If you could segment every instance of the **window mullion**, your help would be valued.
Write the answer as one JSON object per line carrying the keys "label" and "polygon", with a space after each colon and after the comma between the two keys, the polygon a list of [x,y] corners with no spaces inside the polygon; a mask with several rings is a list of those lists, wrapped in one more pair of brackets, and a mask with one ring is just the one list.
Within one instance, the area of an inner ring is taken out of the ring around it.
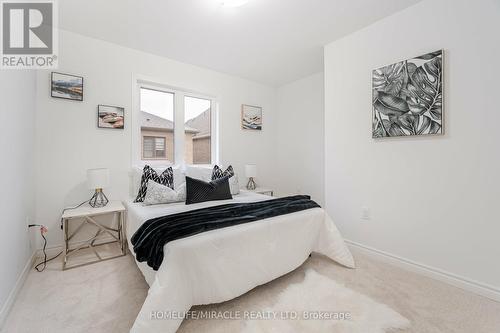
{"label": "window mullion", "polygon": [[219,122],[218,115],[219,117],[218,109],[218,105],[215,100],[211,99],[211,121],[210,125],[211,137],[211,160],[213,164],[219,164],[219,132],[218,134],[219,129],[217,125]]}
{"label": "window mullion", "polygon": [[185,137],[184,133],[185,129],[184,121],[185,123],[184,106],[184,93],[176,91],[174,101],[175,101],[174,106],[174,149],[175,163],[183,165],[185,164],[184,152],[185,154]]}

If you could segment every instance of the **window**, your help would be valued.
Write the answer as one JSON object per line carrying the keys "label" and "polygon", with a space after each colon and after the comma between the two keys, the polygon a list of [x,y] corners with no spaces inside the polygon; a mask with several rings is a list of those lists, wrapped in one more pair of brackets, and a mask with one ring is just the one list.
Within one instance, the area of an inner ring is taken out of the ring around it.
{"label": "window", "polygon": [[184,100],[185,116],[185,130],[186,134],[185,153],[185,162],[189,164],[211,164],[211,101],[206,99],[194,97],[185,96]]}
{"label": "window", "polygon": [[170,161],[174,162],[174,94],[168,92],[140,87],[140,123],[142,142],[142,160],[157,159]]}
{"label": "window", "polygon": [[157,137],[143,136],[143,159],[166,159],[166,137]]}
{"label": "window", "polygon": [[216,130],[214,112],[214,100],[205,96],[186,92],[181,90],[167,88],[164,86],[138,82],[140,114],[139,118],[139,128],[141,144],[140,153],[140,160],[157,160],[157,164],[163,163],[161,161],[179,164],[210,164],[217,160],[216,155],[217,149],[215,136]]}

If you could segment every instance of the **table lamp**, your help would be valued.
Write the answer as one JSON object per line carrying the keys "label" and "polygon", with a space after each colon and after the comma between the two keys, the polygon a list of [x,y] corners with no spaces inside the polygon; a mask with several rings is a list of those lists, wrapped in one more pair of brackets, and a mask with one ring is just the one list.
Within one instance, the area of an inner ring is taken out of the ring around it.
{"label": "table lamp", "polygon": [[87,170],[87,180],[88,188],[95,190],[94,194],[89,201],[90,207],[97,208],[106,206],[109,201],[103,192],[103,188],[109,187],[109,169],[105,168],[100,168],[98,169],[91,169]]}
{"label": "table lamp", "polygon": [[245,165],[245,174],[247,178],[249,178],[246,188],[249,190],[255,190],[256,188],[256,184],[253,178],[257,176],[257,166],[254,164],[247,164],[249,165]]}

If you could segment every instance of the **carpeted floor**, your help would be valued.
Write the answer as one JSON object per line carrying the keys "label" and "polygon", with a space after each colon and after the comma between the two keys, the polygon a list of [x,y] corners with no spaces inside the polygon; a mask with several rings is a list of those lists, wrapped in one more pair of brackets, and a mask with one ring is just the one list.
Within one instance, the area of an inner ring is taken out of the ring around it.
{"label": "carpeted floor", "polygon": [[[302,282],[306,269],[312,269],[353,290],[388,306],[410,320],[411,327],[403,332],[418,332],[427,333],[442,332],[485,333],[500,332],[500,303],[478,296],[445,284],[372,259],[355,251],[358,268],[354,270],[346,269],[324,257],[314,255],[296,270],[272,282],[257,288],[229,302],[194,308],[198,310],[257,310],[272,307],[281,292],[291,284]],[[147,285],[130,255],[108,261],[61,272],[60,261],[51,262],[44,273],[31,272],[9,316],[2,332],[10,333],[107,332],[128,332],[147,294]],[[242,327],[242,322],[235,320],[188,320],[183,322],[179,332],[239,332]]]}

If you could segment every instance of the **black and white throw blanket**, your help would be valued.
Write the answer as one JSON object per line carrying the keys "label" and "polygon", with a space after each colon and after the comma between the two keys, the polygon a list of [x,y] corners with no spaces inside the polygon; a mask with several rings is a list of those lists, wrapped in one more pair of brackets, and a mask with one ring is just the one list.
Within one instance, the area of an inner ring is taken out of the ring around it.
{"label": "black and white throw blanket", "polygon": [[287,197],[257,202],[228,204],[194,210],[151,219],[142,224],[132,237],[131,241],[136,257],[139,262],[147,261],[147,264],[155,270],[158,270],[163,260],[163,249],[165,244],[171,241],[187,237],[208,231],[214,230],[246,223],[314,208],[320,207],[317,203],[311,200],[309,196],[303,195],[296,195]]}

